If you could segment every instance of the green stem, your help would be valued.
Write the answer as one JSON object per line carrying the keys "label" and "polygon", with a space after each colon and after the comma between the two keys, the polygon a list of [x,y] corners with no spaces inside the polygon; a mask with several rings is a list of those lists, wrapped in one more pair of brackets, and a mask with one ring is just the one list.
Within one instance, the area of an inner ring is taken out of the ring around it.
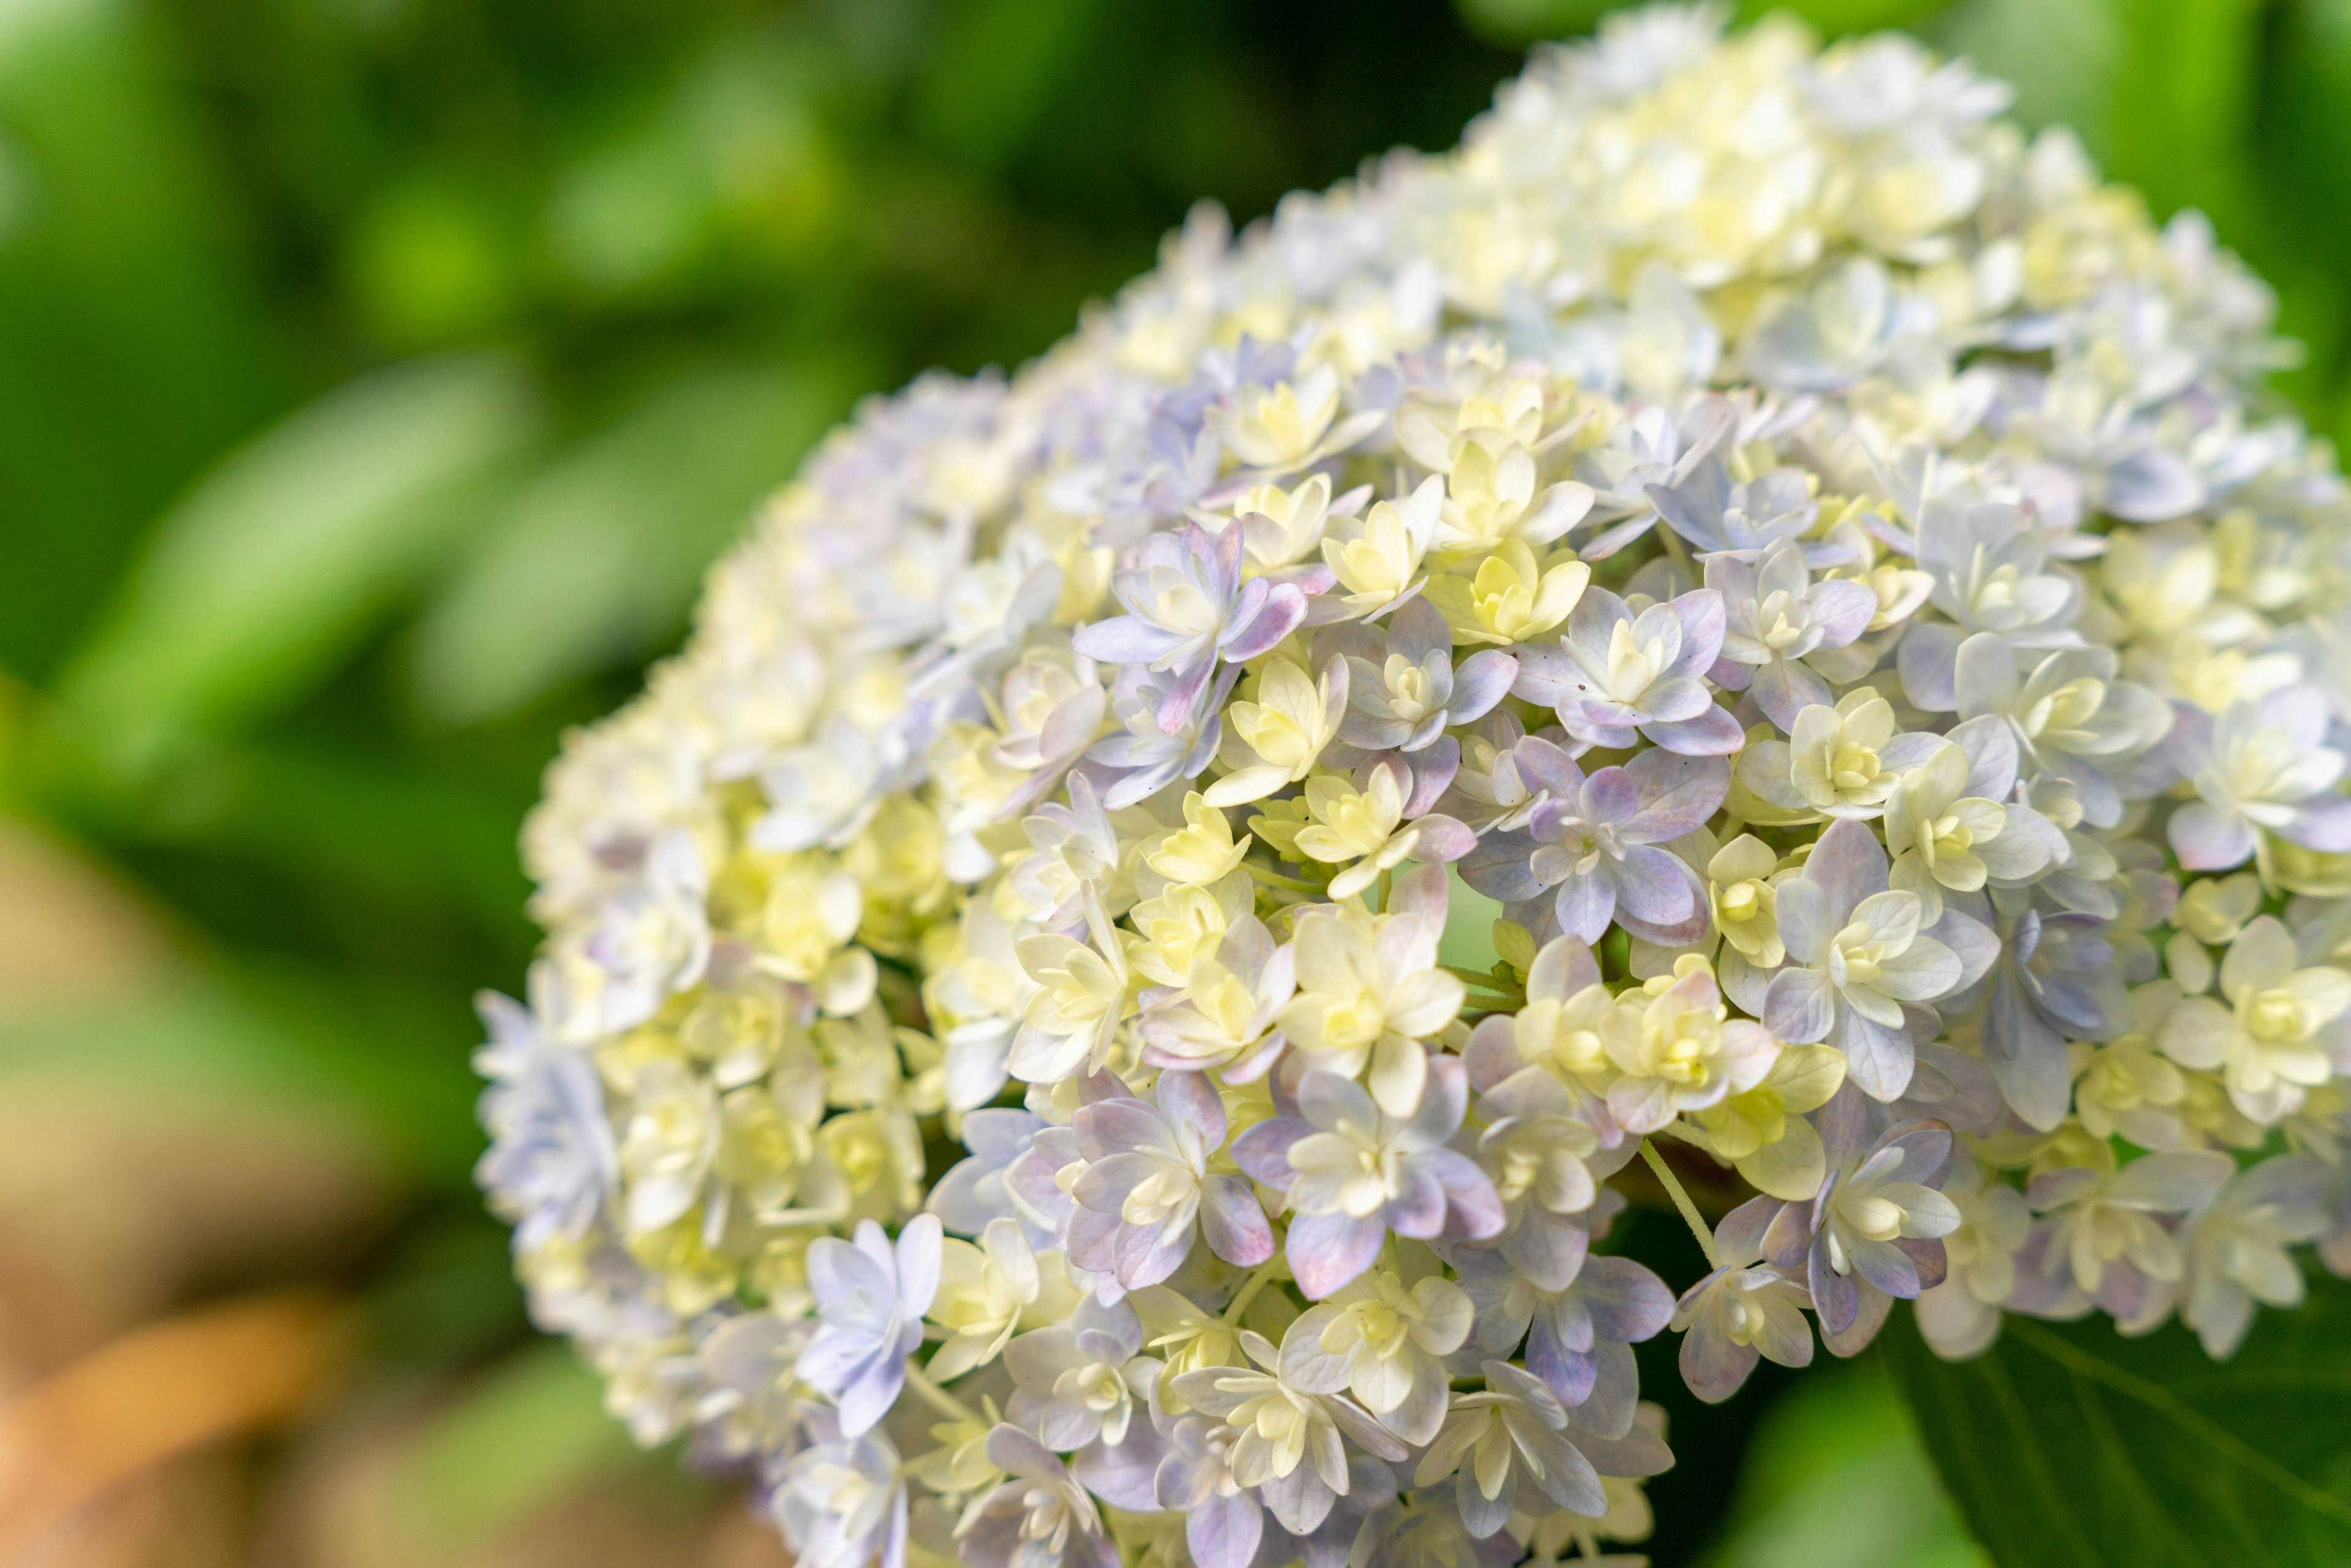
{"label": "green stem", "polygon": [[1698,1241],[1710,1270],[1721,1266],[1710,1228],[1706,1226],[1698,1208],[1660,1153],[1646,1137],[1639,1147],[1640,1155],[1660,1181]]}
{"label": "green stem", "polygon": [[1278,1252],[1275,1258],[1253,1270],[1238,1289],[1220,1317],[1228,1327],[1236,1323],[1258,1293],[1279,1273],[1283,1263]]}
{"label": "green stem", "polygon": [[1269,884],[1300,892],[1313,893],[1322,891],[1316,884],[1275,872],[1252,863],[1244,862],[1244,867],[1252,878]]}
{"label": "green stem", "polygon": [[1466,986],[1477,987],[1501,998],[1519,999],[1522,998],[1522,988],[1518,986],[1502,982],[1490,973],[1457,966],[1440,965],[1441,969],[1464,982]]}
{"label": "green stem", "polygon": [[909,1356],[906,1363],[905,1377],[907,1385],[935,1409],[951,1419],[970,1424],[982,1424],[977,1413],[934,1381],[921,1364]]}
{"label": "green stem", "polygon": [[1689,574],[1695,579],[1698,575],[1680,539],[1665,519],[1660,516],[1653,529],[1666,551],[1682,570]]}

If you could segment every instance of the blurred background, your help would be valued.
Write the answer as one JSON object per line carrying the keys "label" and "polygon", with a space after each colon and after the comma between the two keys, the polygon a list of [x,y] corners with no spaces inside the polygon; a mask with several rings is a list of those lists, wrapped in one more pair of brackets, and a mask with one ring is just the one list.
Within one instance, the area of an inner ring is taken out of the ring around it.
{"label": "blurred background", "polygon": [[[473,991],[517,986],[531,946],[513,839],[560,730],[609,710],[680,633],[702,570],[829,423],[925,366],[1015,365],[1070,328],[1081,303],[1151,264],[1159,235],[1207,194],[1246,221],[1389,146],[1446,147],[1534,39],[1588,29],[1598,7],[1572,0],[0,0],[0,1563],[67,1566],[776,1565],[781,1552],[729,1492],[632,1450],[563,1347],[534,1340],[471,1182]],[[2064,120],[2159,210],[2199,204],[2283,293],[2285,323],[2309,352],[2282,385],[2322,431],[2342,426],[2351,200],[2351,0],[1813,0],[1799,8],[1824,33],[1907,25],[2018,83],[2026,120]],[[1721,1413],[1670,1399],[1681,1468],[1655,1485],[1659,1564],[1974,1563],[1878,1369],[1864,1362],[1769,1381]],[[1678,1225],[1635,1215],[1631,1242],[1680,1281],[1700,1271]],[[1669,1343],[1646,1381],[1670,1396]]]}

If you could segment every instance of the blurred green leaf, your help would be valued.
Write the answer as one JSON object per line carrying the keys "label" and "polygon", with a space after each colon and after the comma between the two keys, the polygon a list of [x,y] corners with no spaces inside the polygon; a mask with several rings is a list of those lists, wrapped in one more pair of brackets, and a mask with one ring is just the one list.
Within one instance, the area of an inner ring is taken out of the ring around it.
{"label": "blurred green leaf", "polygon": [[511,313],[520,287],[511,237],[503,229],[510,219],[473,189],[449,178],[426,175],[396,183],[371,203],[354,230],[344,264],[359,307],[375,334],[398,348],[436,348],[493,329]]}
{"label": "blurred green leaf", "polygon": [[190,970],[79,1004],[0,1009],[0,1083],[16,1075],[70,1074],[199,1105],[217,1102],[287,1112],[373,1154],[404,1175],[444,1188],[463,1186],[480,1141],[470,1111],[478,1086],[465,1065],[463,1015],[443,1004],[251,963],[231,963]]}
{"label": "blurred green leaf", "polygon": [[124,585],[115,608],[60,683],[60,698],[95,745],[139,772],[168,742],[188,732],[234,727],[301,694],[342,655],[395,595],[426,571],[481,515],[480,491],[498,465],[512,459],[536,429],[535,404],[521,370],[500,357],[470,357],[406,363],[352,383],[308,406],[229,458],[159,524],[150,551]]}
{"label": "blurred green leaf", "polygon": [[1488,973],[1499,958],[1492,930],[1494,922],[1503,916],[1503,904],[1463,883],[1457,867],[1447,866],[1449,899],[1447,923],[1440,943],[1439,960],[1445,964]]}
{"label": "blurred green leaf", "polygon": [[1773,11],[1792,11],[1828,37],[1892,28],[1914,28],[1943,8],[1947,0],[1740,0],[1740,18],[1750,22]]}
{"label": "blurred green leaf", "polygon": [[99,603],[138,533],[210,455],[292,399],[286,346],[247,275],[225,172],[211,162],[154,10],[125,0],[47,0],[0,7],[0,134],[5,144],[5,227],[0,227],[0,513],[8,520],[11,570],[0,579],[0,656],[36,678],[48,674]]}
{"label": "blurred green leaf", "polygon": [[143,790],[141,819],[127,831],[151,842],[199,844],[236,853],[304,880],[430,905],[436,913],[467,915],[487,929],[522,934],[527,887],[516,850],[516,825],[509,813],[456,786],[386,765],[366,766],[333,750],[281,746],[212,746],[176,758]]}
{"label": "blurred green leaf", "polygon": [[983,168],[997,165],[1041,123],[1054,94],[1078,62],[1104,9],[1102,0],[964,0],[950,12],[928,79],[924,109],[935,136],[959,157]]}
{"label": "blurred green leaf", "polygon": [[1992,1349],[1970,1362],[1946,1364],[1926,1348],[1907,1311],[1895,1312],[1881,1343],[1938,1466],[1974,1531],[2003,1568],[2111,1564],[2117,1568],[2282,1568],[2351,1561],[2351,1427],[2340,1415],[2351,1385],[2351,1284],[2318,1278],[2304,1308],[2262,1313],[2234,1358],[2216,1364],[2176,1322],[2141,1339],[2124,1340],[2103,1315],[2063,1325],[2011,1316]]}
{"label": "blurred green leaf", "polygon": [[677,628],[710,560],[743,529],[758,497],[781,482],[842,401],[826,376],[799,370],[702,369],[674,381],[618,423],[557,458],[514,499],[417,628],[413,664],[419,700],[429,714],[449,723],[475,723],[518,708],[560,680],[643,654]]}
{"label": "blurred green leaf", "polygon": [[602,1381],[567,1343],[541,1343],[518,1352],[474,1385],[417,1439],[389,1482],[392,1516],[410,1544],[438,1561],[453,1561],[599,1475],[626,1467],[638,1458],[622,1428],[602,1409]]}
{"label": "blurred green leaf", "polygon": [[1704,1560],[1706,1568],[1981,1568],[1989,1560],[1966,1534],[1878,1358],[1814,1367],[1761,1421],[1739,1479],[1729,1537]]}
{"label": "blurred green leaf", "polygon": [[1505,47],[1520,47],[1539,39],[1562,37],[1591,29],[1606,11],[1616,8],[1609,0],[1455,0],[1463,22],[1479,37]]}
{"label": "blurred green leaf", "polygon": [[2063,123],[2075,131],[2094,154],[2104,159],[2109,148],[2109,111],[2125,40],[2117,0],[1965,0],[1938,13],[1922,28],[1931,43],[1951,53],[1965,56],[1980,70],[2009,83],[2015,89],[2014,113],[2031,130]]}
{"label": "blurred green leaf", "polygon": [[2257,248],[2259,214],[2248,156],[2253,99],[2259,89],[2255,70],[2266,12],[2259,0],[2120,0],[2124,43],[2111,105],[2110,172],[2142,188],[2159,219],[2183,205],[2206,211],[2237,249]]}

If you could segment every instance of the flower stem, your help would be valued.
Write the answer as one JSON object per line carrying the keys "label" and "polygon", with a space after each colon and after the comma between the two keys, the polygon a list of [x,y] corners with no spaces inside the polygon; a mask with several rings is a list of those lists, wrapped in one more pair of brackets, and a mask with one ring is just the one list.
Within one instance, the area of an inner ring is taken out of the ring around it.
{"label": "flower stem", "polygon": [[1316,884],[1283,874],[1258,865],[1244,862],[1244,868],[1252,878],[1269,884],[1300,892],[1313,893],[1322,891]]}
{"label": "flower stem", "polygon": [[1228,1326],[1238,1322],[1241,1315],[1263,1287],[1273,1280],[1282,1266],[1282,1260],[1278,1252],[1275,1257],[1254,1270],[1239,1287],[1222,1314],[1222,1321]]}
{"label": "flower stem", "polygon": [[1698,575],[1681,541],[1670,525],[1661,516],[1653,528],[1666,552],[1683,571],[1689,574],[1695,579]]}
{"label": "flower stem", "polygon": [[1710,1228],[1705,1225],[1698,1208],[1663,1156],[1647,1138],[1644,1138],[1639,1149],[1640,1155],[1659,1179],[1697,1240],[1710,1270],[1720,1266]]}
{"label": "flower stem", "polygon": [[911,1356],[905,1362],[905,1380],[908,1386],[940,1413],[956,1421],[982,1425],[978,1415],[931,1378],[925,1368]]}

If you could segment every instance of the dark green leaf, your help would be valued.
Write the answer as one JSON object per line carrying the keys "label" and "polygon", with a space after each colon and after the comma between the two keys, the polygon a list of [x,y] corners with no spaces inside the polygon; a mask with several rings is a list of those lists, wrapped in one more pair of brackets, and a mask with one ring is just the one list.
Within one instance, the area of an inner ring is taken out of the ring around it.
{"label": "dark green leaf", "polygon": [[2004,1568],[2282,1568],[2351,1561],[2351,1426],[2341,1414],[2351,1389],[2351,1285],[2320,1278],[2300,1311],[2264,1311],[2236,1356],[2216,1364],[2177,1322],[2142,1339],[2124,1340],[2101,1315],[2066,1325],[2011,1317],[1994,1348],[1970,1362],[1945,1364],[1923,1345],[1907,1312],[1897,1312],[1884,1336],[1889,1361],[1938,1468],[1973,1531]]}
{"label": "dark green leaf", "polygon": [[1075,65],[1103,9],[1100,0],[965,0],[945,30],[925,105],[934,132],[959,156],[984,166],[1000,162],[1042,120],[1053,94]]}
{"label": "dark green leaf", "polygon": [[48,676],[104,598],[139,532],[207,459],[283,406],[295,393],[286,347],[235,231],[235,175],[211,162],[182,86],[172,29],[158,8],[110,0],[63,0],[0,13],[0,516],[6,517],[11,570],[0,581],[0,654],[25,674]]}

